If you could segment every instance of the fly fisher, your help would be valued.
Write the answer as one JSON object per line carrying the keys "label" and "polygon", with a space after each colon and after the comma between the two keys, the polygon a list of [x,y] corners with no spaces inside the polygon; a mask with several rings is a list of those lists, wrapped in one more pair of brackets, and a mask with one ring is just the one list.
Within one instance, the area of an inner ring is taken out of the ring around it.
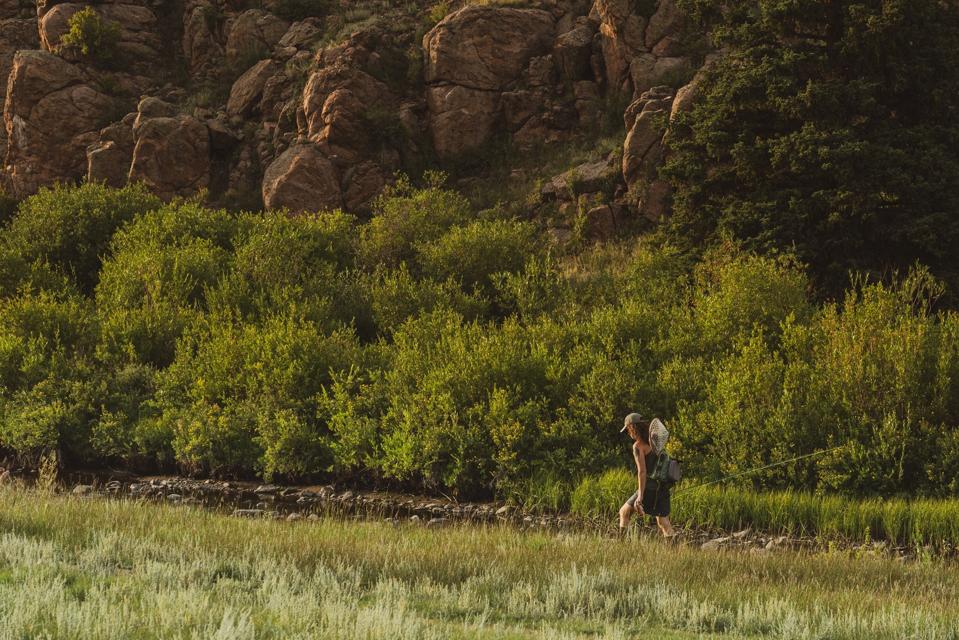
{"label": "fly fisher", "polygon": [[654,516],[659,529],[663,536],[672,537],[676,535],[670,520],[670,486],[679,480],[679,468],[676,460],[671,460],[665,450],[665,442],[668,437],[668,431],[659,419],[645,420],[637,413],[630,413],[625,419],[621,433],[626,431],[633,441],[632,451],[637,470],[637,490],[622,506],[619,511],[619,525],[621,531],[625,531],[633,514]]}

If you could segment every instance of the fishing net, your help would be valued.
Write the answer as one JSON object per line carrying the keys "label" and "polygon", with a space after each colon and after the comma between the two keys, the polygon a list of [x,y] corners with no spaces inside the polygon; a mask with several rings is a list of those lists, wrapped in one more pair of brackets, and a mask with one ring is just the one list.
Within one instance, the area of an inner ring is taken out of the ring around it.
{"label": "fishing net", "polygon": [[663,423],[658,418],[654,418],[650,424],[650,443],[654,450],[657,454],[661,453],[664,449],[667,440],[669,436],[669,432]]}

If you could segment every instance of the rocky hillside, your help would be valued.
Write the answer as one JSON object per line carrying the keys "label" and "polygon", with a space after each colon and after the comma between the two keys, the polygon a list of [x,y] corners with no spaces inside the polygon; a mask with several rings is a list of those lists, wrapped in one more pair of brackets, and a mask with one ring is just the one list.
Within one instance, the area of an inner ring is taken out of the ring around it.
{"label": "rocky hillside", "polygon": [[654,177],[663,156],[663,138],[670,117],[692,101],[694,76],[707,56],[705,38],[689,29],[672,0],[541,0],[532,2],[438,3],[426,1],[222,0],[105,0],[96,3],[2,0],[0,7],[0,72],[9,76],[4,103],[3,182],[6,193],[19,200],[52,183],[94,180],[117,186],[140,180],[166,200],[207,190],[212,201],[234,207],[286,208],[294,212],[332,208],[361,212],[399,170],[414,173],[430,167],[468,166],[481,175],[486,148],[506,142],[512,150],[544,149],[593,136],[601,119],[622,114],[626,130],[622,149],[544,183],[538,198],[587,211],[600,231],[640,215],[657,220],[669,205],[669,188]]}

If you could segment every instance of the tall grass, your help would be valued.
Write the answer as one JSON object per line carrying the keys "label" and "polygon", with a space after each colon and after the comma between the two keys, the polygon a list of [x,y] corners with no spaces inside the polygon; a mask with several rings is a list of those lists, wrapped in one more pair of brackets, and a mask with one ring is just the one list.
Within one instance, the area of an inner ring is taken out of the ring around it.
{"label": "tall grass", "polygon": [[[763,492],[727,486],[696,487],[688,483],[674,488],[672,505],[674,522],[707,529],[734,530],[749,527],[767,532],[859,541],[884,540],[896,545],[913,546],[959,546],[959,500],[939,499],[906,500],[901,498],[877,498],[859,499],[833,495],[819,495],[793,491]],[[572,490],[564,493],[570,497],[565,502],[574,514],[589,517],[613,517],[627,497],[635,490],[636,477],[625,470],[613,470],[596,477],[586,477]],[[552,487],[552,493],[559,495],[565,492],[560,487]]]}
{"label": "tall grass", "polygon": [[906,565],[879,558],[854,559],[842,554],[752,556],[708,553],[649,540],[612,540],[586,535],[524,534],[496,527],[435,529],[332,520],[294,523],[234,519],[189,508],[81,500],[7,490],[0,493],[0,638],[625,638],[654,633],[664,638],[731,637],[879,639],[917,638],[943,640],[959,638],[959,567],[937,561]]}
{"label": "tall grass", "polygon": [[191,508],[86,500],[7,490],[0,493],[0,638],[625,638],[653,632],[665,638],[734,637],[873,639],[923,638],[949,640],[959,639],[959,567],[937,561],[905,565],[880,558],[854,559],[843,554],[754,556],[708,553],[649,540],[612,540],[584,535],[525,534],[502,528],[452,528],[444,530],[331,520],[293,523],[234,519]]}

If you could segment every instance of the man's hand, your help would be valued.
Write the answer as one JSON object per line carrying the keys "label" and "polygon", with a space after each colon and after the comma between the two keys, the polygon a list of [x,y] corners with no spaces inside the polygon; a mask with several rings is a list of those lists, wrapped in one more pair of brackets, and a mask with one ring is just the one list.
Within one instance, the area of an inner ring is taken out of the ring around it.
{"label": "man's hand", "polygon": [[640,501],[641,500],[637,500],[634,506],[634,509],[638,516],[643,517],[641,516],[645,516],[645,513],[642,505]]}

